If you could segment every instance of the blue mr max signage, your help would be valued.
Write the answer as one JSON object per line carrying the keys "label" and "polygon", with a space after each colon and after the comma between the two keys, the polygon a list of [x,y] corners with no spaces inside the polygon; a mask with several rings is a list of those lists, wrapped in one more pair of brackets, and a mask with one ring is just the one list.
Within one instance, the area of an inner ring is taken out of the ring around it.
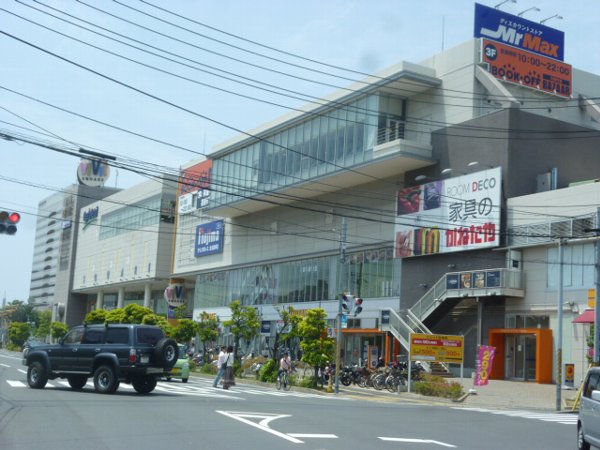
{"label": "blue mr max signage", "polygon": [[486,38],[561,61],[564,61],[564,33],[560,31],[506,12],[475,3],[475,23],[474,38],[482,37]]}
{"label": "blue mr max signage", "polygon": [[224,234],[224,221],[220,220],[220,221],[211,222],[206,224],[199,225],[196,230],[195,253],[195,257],[200,257],[223,252]]}

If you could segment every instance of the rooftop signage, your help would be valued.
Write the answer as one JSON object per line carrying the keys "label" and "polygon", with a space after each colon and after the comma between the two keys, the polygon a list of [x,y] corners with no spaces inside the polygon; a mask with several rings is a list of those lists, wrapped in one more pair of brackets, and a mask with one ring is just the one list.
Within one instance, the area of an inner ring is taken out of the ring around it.
{"label": "rooftop signage", "polygon": [[106,162],[99,160],[94,160],[82,159],[79,164],[77,172],[77,177],[80,184],[92,187],[100,187],[104,185],[110,174],[109,166]]}
{"label": "rooftop signage", "polygon": [[397,212],[395,230],[395,257],[399,258],[486,248],[499,246],[501,187],[501,168],[498,167],[458,177],[436,181],[403,189],[397,193]]}
{"label": "rooftop signage", "polygon": [[482,37],[538,54],[539,55],[561,61],[564,61],[564,36],[563,32],[503,11],[475,3],[475,22],[474,37],[478,38]]}

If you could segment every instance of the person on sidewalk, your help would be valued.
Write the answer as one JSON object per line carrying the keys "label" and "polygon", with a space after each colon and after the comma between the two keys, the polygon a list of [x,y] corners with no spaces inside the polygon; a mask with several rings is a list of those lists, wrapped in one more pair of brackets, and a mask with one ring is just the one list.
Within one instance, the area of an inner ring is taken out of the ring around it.
{"label": "person on sidewalk", "polygon": [[213,382],[213,387],[217,387],[220,380],[224,377],[225,373],[224,365],[226,362],[227,355],[225,351],[225,347],[222,347],[218,356],[217,361],[217,367],[218,369],[216,377]]}
{"label": "person on sidewalk", "polygon": [[234,362],[233,347],[228,345],[227,350],[226,367],[223,382],[223,389],[229,389],[230,386],[235,386],[234,371]]}

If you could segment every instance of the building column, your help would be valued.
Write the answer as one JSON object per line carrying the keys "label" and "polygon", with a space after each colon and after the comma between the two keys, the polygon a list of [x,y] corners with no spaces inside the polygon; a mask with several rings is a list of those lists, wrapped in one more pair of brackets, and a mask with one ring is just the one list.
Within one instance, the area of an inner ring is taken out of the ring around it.
{"label": "building column", "polygon": [[118,308],[123,308],[124,306],[124,299],[125,289],[124,287],[120,287],[118,290],[118,294],[117,305]]}
{"label": "building column", "polygon": [[152,307],[150,306],[151,300],[151,283],[146,283],[144,286],[144,301],[143,306],[148,308]]}
{"label": "building column", "polygon": [[98,291],[97,295],[96,304],[96,309],[101,309],[103,308],[104,298],[104,292],[102,291]]}

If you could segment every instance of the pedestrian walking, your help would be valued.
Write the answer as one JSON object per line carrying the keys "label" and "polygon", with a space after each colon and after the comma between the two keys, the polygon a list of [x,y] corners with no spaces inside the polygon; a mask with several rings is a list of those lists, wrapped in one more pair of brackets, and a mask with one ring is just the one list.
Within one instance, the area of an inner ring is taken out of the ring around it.
{"label": "pedestrian walking", "polygon": [[225,373],[225,367],[226,363],[227,353],[225,352],[226,348],[223,346],[220,351],[217,360],[217,367],[218,369],[216,377],[214,381],[212,386],[216,388],[220,380],[224,377]]}
{"label": "pedestrian walking", "polygon": [[225,364],[226,366],[223,382],[223,388],[228,390],[230,386],[235,386],[234,371],[234,362],[233,347],[228,345],[227,350],[227,355]]}

